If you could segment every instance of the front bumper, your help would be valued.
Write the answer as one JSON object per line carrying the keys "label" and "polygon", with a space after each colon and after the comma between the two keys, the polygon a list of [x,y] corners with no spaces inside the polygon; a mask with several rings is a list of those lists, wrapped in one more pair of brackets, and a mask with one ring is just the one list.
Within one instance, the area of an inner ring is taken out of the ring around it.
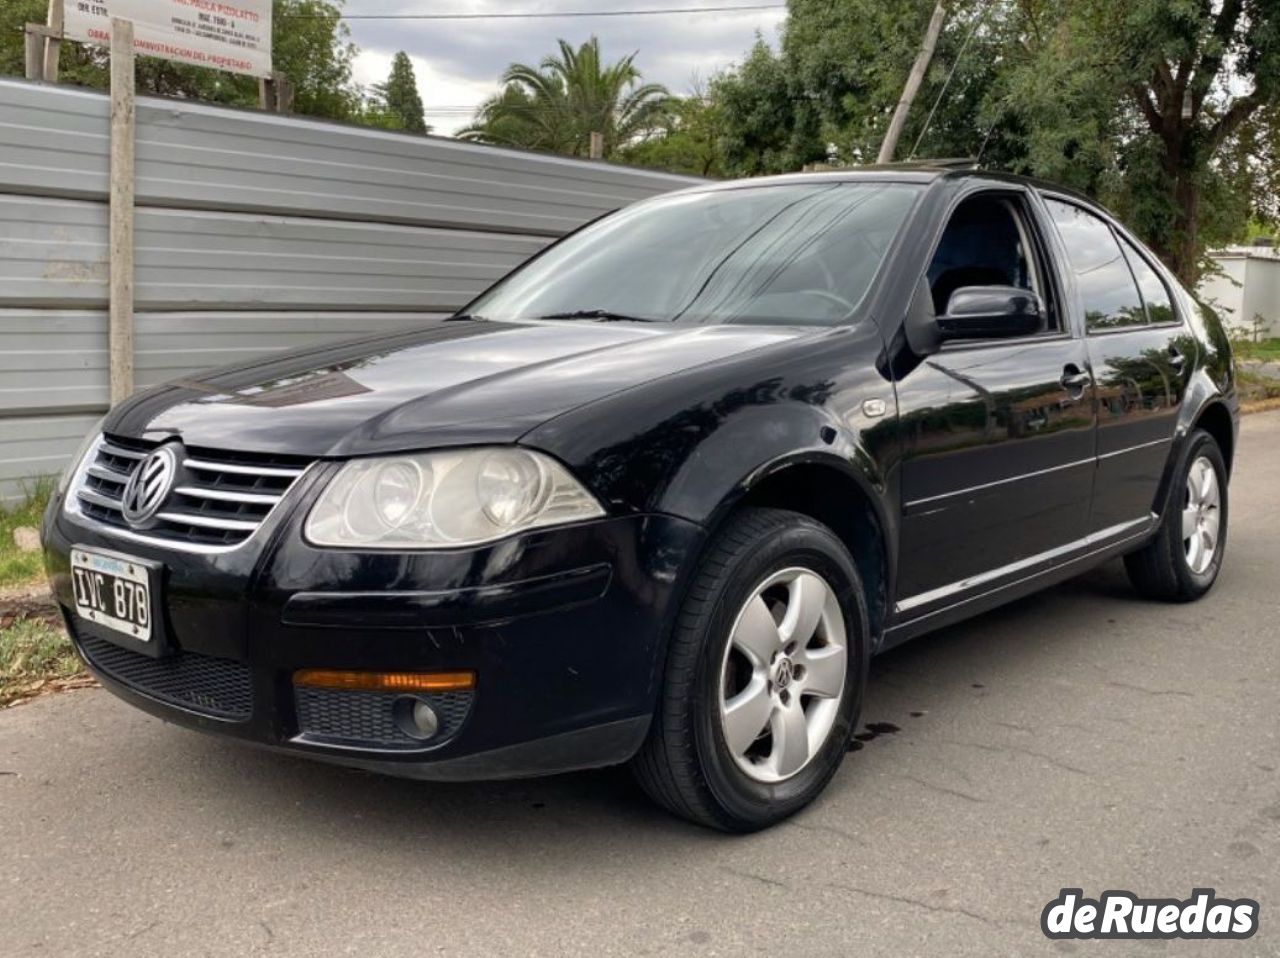
{"label": "front bumper", "polygon": [[[64,514],[55,501],[45,522],[46,561],[53,591],[81,655],[102,684],[128,702],[175,723],[325,760],[411,777],[447,779],[495,778],[550,773],[627,761],[643,741],[654,706],[675,597],[704,533],[695,523],[660,515],[612,518],[532,533],[480,549],[408,554],[371,554],[311,548],[282,511],[241,548],[215,555],[192,554],[148,543],[123,541],[107,529]],[[73,546],[106,549],[161,563],[155,617],[168,654],[157,660],[115,647],[104,632],[74,615],[68,559]],[[431,702],[447,717],[440,735],[426,742],[395,741],[369,728],[392,702],[332,699],[319,710],[296,691],[292,676],[300,669],[419,672],[474,670],[478,680],[470,698]]]}

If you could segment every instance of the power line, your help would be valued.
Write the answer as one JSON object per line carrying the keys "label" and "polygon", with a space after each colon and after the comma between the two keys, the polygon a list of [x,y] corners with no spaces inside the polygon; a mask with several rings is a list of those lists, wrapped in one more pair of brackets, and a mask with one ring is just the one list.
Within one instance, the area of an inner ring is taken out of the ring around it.
{"label": "power line", "polygon": [[935,100],[926,120],[910,152],[908,159],[914,159],[928,129],[940,104],[971,41],[991,9],[995,9],[993,3],[973,23],[959,50],[943,85]]}
{"label": "power line", "polygon": [[756,4],[725,6],[710,6],[624,10],[499,13],[359,14],[338,14],[334,16],[318,14],[285,15],[286,19],[394,20],[451,21],[618,17],[661,16],[687,14],[749,12],[787,8],[785,3],[763,3]]}

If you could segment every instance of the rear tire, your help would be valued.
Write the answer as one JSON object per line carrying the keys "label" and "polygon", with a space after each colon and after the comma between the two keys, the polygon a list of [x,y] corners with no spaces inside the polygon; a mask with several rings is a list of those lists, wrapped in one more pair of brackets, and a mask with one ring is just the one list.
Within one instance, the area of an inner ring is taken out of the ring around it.
{"label": "rear tire", "polygon": [[1161,511],[1162,519],[1155,536],[1146,546],[1125,556],[1126,570],[1136,591],[1144,597],[1173,602],[1193,601],[1205,595],[1213,585],[1220,571],[1226,546],[1228,513],[1227,472],[1224,459],[1215,440],[1204,430],[1195,430],[1189,437],[1172,479]]}
{"label": "rear tire", "polygon": [[749,832],[772,825],[806,806],[822,791],[843,760],[863,701],[869,654],[869,629],[861,583],[851,556],[833,532],[804,515],[781,510],[751,508],[734,515],[709,546],[681,607],[670,644],[658,709],[648,739],[631,764],[636,780],[659,805],[696,823],[731,832]]}

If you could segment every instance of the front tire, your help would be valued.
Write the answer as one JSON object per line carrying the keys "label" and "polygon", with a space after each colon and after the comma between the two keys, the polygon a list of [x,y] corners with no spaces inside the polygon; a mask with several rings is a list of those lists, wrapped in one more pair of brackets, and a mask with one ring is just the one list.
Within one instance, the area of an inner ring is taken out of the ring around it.
{"label": "front tire", "polygon": [[804,807],[822,791],[843,760],[863,701],[869,653],[869,629],[860,579],[848,551],[829,529],[802,515],[777,509],[747,509],[732,517],[710,545],[681,608],[669,648],[660,704],[648,739],[633,763],[634,776],[653,799],[676,815],[725,831],[746,832],[768,827]]}
{"label": "front tire", "polygon": [[1183,602],[1199,599],[1211,589],[1220,571],[1226,544],[1228,511],[1226,466],[1221,452],[1214,438],[1203,430],[1195,430],[1189,437],[1173,477],[1162,511],[1162,519],[1155,537],[1145,547],[1125,556],[1126,570],[1135,589],[1145,597],[1166,601]]}

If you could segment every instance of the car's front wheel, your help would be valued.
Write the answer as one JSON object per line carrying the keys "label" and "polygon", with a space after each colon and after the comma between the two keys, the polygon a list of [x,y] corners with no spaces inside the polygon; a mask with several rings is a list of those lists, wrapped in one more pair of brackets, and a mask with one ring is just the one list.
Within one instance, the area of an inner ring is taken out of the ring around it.
{"label": "car's front wheel", "polygon": [[1197,599],[1209,591],[1219,574],[1225,550],[1227,527],[1227,472],[1224,459],[1215,440],[1204,430],[1196,430],[1189,436],[1173,477],[1163,509],[1161,524],[1154,538],[1142,548],[1125,556],[1126,570],[1136,590],[1144,596],[1169,601],[1188,601]]}
{"label": "car's front wheel", "polygon": [[705,825],[731,831],[750,831],[771,825],[808,804],[823,790],[844,756],[863,698],[869,649],[868,626],[860,579],[848,551],[829,529],[802,515],[781,510],[748,509],[733,517],[707,550],[683,604],[669,648],[660,705],[649,738],[633,765],[637,779],[653,798],[674,813]]}

